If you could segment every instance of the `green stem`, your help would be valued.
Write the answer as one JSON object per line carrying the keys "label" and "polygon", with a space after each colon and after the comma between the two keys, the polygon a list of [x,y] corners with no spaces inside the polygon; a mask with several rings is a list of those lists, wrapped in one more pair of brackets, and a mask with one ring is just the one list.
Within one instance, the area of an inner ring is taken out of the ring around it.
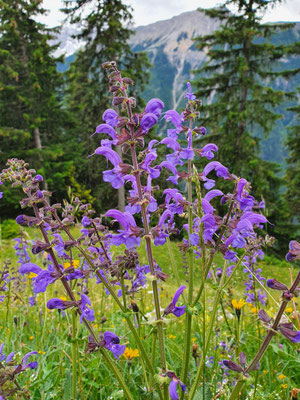
{"label": "green stem", "polygon": [[[188,160],[188,201],[189,205],[188,212],[189,238],[189,273],[188,302],[188,306],[192,305],[193,299],[193,283],[194,275],[193,254],[190,241],[190,236],[193,231],[192,222],[193,224],[192,215],[192,167],[191,160]],[[189,362],[191,351],[191,337],[192,319],[192,315],[190,312],[186,312],[185,323],[185,340],[183,360],[182,381],[186,382],[187,379]],[[183,399],[183,392],[181,397]]]}
{"label": "green stem", "polygon": [[245,385],[245,381],[243,379],[242,381],[238,381],[228,400],[233,400],[242,393],[243,389]]}
{"label": "green stem", "polygon": [[[116,293],[104,271],[106,280],[103,277],[96,268],[93,263],[89,256],[83,248],[79,245],[76,246],[80,252],[85,258],[92,269],[112,296],[115,302],[120,309],[125,315],[124,316],[133,335],[135,339],[140,353],[144,359],[146,365],[149,369],[151,376],[155,374],[154,368],[152,367],[153,363],[151,364],[149,357],[135,327],[130,318],[130,314],[126,313],[124,307],[120,301]],[[54,210],[54,217],[61,227],[72,241],[75,241],[74,237],[73,237],[68,228],[63,225],[55,210]],[[159,397],[162,399],[162,394],[158,383],[156,386]],[[108,259],[109,263],[111,261]]]}
{"label": "green stem", "polygon": [[119,383],[123,390],[125,396],[130,400],[134,400],[134,399],[128,387],[123,379],[123,378],[120,371],[116,366],[115,364],[111,359],[107,352],[102,348],[100,348],[100,351],[105,360],[106,364],[110,367],[109,368],[113,373],[119,382]]}
{"label": "green stem", "polygon": [[[176,279],[177,285],[179,288],[181,285],[179,275],[173,251],[171,244],[170,238],[168,236],[166,239],[168,250],[170,256],[171,264],[174,275]],[[182,295],[185,303],[186,301],[185,296],[183,292]]]}
{"label": "green stem", "polygon": [[211,336],[213,329],[214,325],[220,298],[223,290],[223,285],[225,277],[225,269],[224,267],[220,282],[220,284],[216,292],[212,313],[209,326],[208,329],[206,339],[204,344],[203,353],[201,359],[193,385],[190,392],[189,399],[190,400],[192,400],[194,396],[197,389],[198,385],[201,375],[202,369],[204,365],[206,356],[209,348]]}
{"label": "green stem", "polygon": [[76,343],[77,339],[77,332],[76,315],[76,311],[72,309],[72,400],[76,400],[77,392],[77,347]]}

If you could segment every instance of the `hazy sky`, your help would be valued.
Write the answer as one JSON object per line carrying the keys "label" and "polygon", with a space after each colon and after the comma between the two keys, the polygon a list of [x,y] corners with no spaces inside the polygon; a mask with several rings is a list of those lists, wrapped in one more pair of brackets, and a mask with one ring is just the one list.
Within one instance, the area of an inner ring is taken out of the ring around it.
{"label": "hazy sky", "polygon": [[[132,6],[135,23],[136,26],[149,24],[161,20],[168,19],[183,12],[195,10],[199,7],[207,8],[222,4],[223,2],[219,0],[124,0],[125,3]],[[264,17],[264,22],[287,21],[300,21],[300,0],[286,0],[284,3],[267,12]],[[41,21],[45,23],[50,27],[60,24],[64,17],[59,11],[59,8],[62,7],[63,1],[61,0],[44,0],[43,4],[45,8],[50,10],[48,16],[42,18]]]}

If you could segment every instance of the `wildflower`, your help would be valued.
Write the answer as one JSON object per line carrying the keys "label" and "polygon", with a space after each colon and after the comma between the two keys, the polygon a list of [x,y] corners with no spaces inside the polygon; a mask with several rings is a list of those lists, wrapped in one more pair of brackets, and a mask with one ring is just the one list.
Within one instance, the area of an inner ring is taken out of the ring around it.
{"label": "wildflower", "polygon": [[233,299],[232,302],[232,304],[235,310],[238,320],[240,319],[241,311],[241,310],[244,306],[246,303],[244,299],[239,299],[238,301],[235,299]]}
{"label": "wildflower", "polygon": [[104,340],[104,347],[111,351],[113,354],[115,358],[119,359],[120,356],[125,352],[126,346],[124,345],[120,345],[120,340],[118,336],[114,333],[109,331],[105,331],[103,336]]}
{"label": "wildflower", "polygon": [[286,376],[282,374],[281,374],[277,377],[281,380],[284,380],[282,379],[286,378]]}
{"label": "wildflower", "polygon": [[300,243],[294,240],[289,243],[289,251],[286,256],[286,260],[289,261],[293,261],[296,259],[300,258]]}
{"label": "wildflower", "polygon": [[187,82],[187,85],[188,91],[185,95],[185,98],[189,100],[190,101],[192,101],[196,99],[196,97],[192,92],[191,86],[190,82]]}
{"label": "wildflower", "polygon": [[291,307],[287,307],[285,310],[285,312],[289,313],[293,312],[293,308]]}
{"label": "wildflower", "polygon": [[238,301],[235,299],[233,299],[232,302],[232,304],[235,310],[241,310],[246,303],[245,300],[241,299],[238,300]]}
{"label": "wildflower", "polygon": [[175,339],[177,337],[171,334],[169,336],[170,339]]}
{"label": "wildflower", "polygon": [[141,120],[140,125],[141,126],[144,133],[146,133],[158,122],[158,118],[155,114],[151,113],[148,113],[144,115]]}
{"label": "wildflower", "polygon": [[152,98],[154,99],[149,100],[145,108],[146,113],[151,113],[155,115],[158,119],[161,115],[162,109],[164,108],[164,104],[161,100],[157,98]]}
{"label": "wildflower", "polygon": [[171,381],[169,385],[169,393],[171,400],[178,400],[179,398],[178,394],[177,393],[177,385],[179,384],[183,392],[185,392],[186,388],[186,385],[182,382],[179,379],[174,372],[169,371],[168,370],[166,375],[171,379]]}
{"label": "wildflower", "polygon": [[126,347],[125,352],[124,351],[123,355],[126,360],[131,360],[136,357],[139,357],[139,353],[138,349],[133,350],[133,349]]}
{"label": "wildflower", "polygon": [[124,230],[118,230],[119,234],[115,235],[112,235],[111,239],[111,243],[117,246],[124,243],[128,249],[135,247],[140,245],[141,239],[137,237],[135,232],[136,224],[133,216],[127,211],[123,213],[119,210],[111,209],[105,214],[107,217],[111,217],[117,220],[124,228]]}
{"label": "wildflower", "polygon": [[119,157],[118,153],[109,148],[105,146],[100,146],[102,147],[98,147],[95,151],[94,154],[101,155],[105,156],[107,160],[111,162],[114,167],[112,170],[109,170],[103,171],[103,178],[104,182],[110,182],[113,188],[118,189],[123,186],[125,181],[124,180],[120,165],[121,161],[120,157]]}
{"label": "wildflower", "polygon": [[288,386],[288,384],[283,384],[280,386],[284,389],[286,389]]}
{"label": "wildflower", "polygon": [[105,123],[113,127],[118,125],[119,121],[118,119],[118,115],[116,111],[112,109],[108,109],[106,110],[105,110],[102,116],[103,121],[105,121]]}
{"label": "wildflower", "polygon": [[179,297],[185,289],[187,287],[184,285],[180,287],[179,287],[175,293],[171,303],[168,305],[164,311],[163,316],[167,315],[171,313],[177,317],[178,317],[182,316],[185,312],[186,306],[179,306],[181,307],[176,306],[177,300],[178,302]]}

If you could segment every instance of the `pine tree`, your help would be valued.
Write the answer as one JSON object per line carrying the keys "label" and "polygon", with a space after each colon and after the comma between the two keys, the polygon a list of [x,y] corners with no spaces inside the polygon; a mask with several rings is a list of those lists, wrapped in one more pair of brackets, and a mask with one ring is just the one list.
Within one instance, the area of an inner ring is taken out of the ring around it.
{"label": "pine tree", "polygon": [[[275,45],[270,42],[270,37],[278,31],[291,28],[294,24],[262,24],[258,13],[275,4],[277,0],[266,2],[262,0],[228,0],[223,7],[215,9],[199,10],[207,15],[220,21],[220,27],[210,35],[196,38],[196,47],[207,52],[208,60],[201,69],[195,72],[201,75],[196,84],[198,89],[197,96],[203,100],[202,124],[211,130],[210,141],[214,141],[219,147],[219,159],[232,173],[245,178],[252,183],[253,192],[257,198],[261,197],[266,201],[269,220],[274,224],[283,225],[278,221],[279,214],[283,219],[283,200],[280,193],[283,181],[278,177],[279,167],[276,163],[260,160],[260,149],[259,136],[268,136],[275,123],[281,116],[275,112],[274,108],[283,102],[290,94],[270,88],[270,81],[285,75],[285,71],[278,69],[273,68],[291,49],[280,44]],[[234,15],[227,9],[228,5],[236,6],[238,10]],[[274,229],[270,226],[270,233],[274,233]]]}
{"label": "pine tree", "polygon": [[[286,194],[286,198],[288,203],[291,214],[291,218],[299,227],[300,221],[300,102],[295,106],[288,109],[295,113],[295,122],[296,124],[291,127],[287,139],[287,144],[289,151],[288,166],[286,171],[285,180],[287,188]],[[300,90],[298,90],[299,95],[300,97]]]}
{"label": "pine tree", "polygon": [[[0,165],[3,169],[7,159],[14,157],[21,158],[29,162],[31,167],[43,174],[47,180],[50,190],[54,189],[56,199],[62,195],[66,188],[67,175],[71,172],[72,158],[67,161],[63,159],[63,132],[62,127],[66,116],[62,109],[60,99],[63,80],[61,75],[57,71],[57,62],[63,62],[62,58],[54,58],[53,53],[57,47],[49,45],[49,40],[54,38],[55,31],[48,29],[36,19],[47,11],[42,8],[42,2],[38,0],[6,0],[0,2],[0,106],[1,110],[0,117]],[[1,204],[2,211],[7,216],[13,213],[10,207],[10,195],[6,195]]]}
{"label": "pine tree", "polygon": [[122,75],[133,79],[135,84],[130,94],[136,97],[140,102],[140,95],[149,77],[148,69],[150,65],[145,53],[135,53],[131,51],[128,41],[133,32],[129,27],[132,21],[131,8],[118,0],[99,0],[90,7],[92,0],[84,0],[78,1],[70,0],[65,2],[66,7],[63,11],[69,16],[71,23],[75,24],[80,22],[83,29],[76,37],[84,43],[83,47],[77,52],[75,61],[71,65],[67,73],[67,108],[74,118],[74,125],[73,134],[78,140],[77,152],[80,152],[82,159],[78,165],[78,179],[85,183],[93,189],[93,194],[96,198],[95,207],[102,211],[113,203],[117,204],[117,197],[115,191],[110,190],[102,182],[102,171],[107,167],[104,160],[100,158],[87,159],[87,155],[92,154],[98,143],[98,138],[90,140],[89,136],[102,121],[102,114],[105,109],[111,106],[111,99],[107,92],[108,80],[100,65],[106,61],[115,60],[122,71]]}

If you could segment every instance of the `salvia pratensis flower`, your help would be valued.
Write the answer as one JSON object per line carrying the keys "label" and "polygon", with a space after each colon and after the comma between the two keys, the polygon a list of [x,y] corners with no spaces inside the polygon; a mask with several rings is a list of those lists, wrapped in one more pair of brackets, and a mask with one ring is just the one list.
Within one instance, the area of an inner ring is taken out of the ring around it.
{"label": "salvia pratensis flower", "polygon": [[158,118],[155,114],[151,113],[148,113],[144,115],[141,120],[140,125],[144,133],[146,133],[158,122]]}
{"label": "salvia pratensis flower", "polygon": [[124,243],[129,249],[140,245],[141,239],[135,235],[134,230],[136,227],[136,223],[132,215],[127,211],[123,213],[119,210],[111,209],[105,215],[108,217],[114,218],[116,220],[124,227],[124,230],[119,230],[119,234],[115,235],[112,235],[111,242],[112,244],[117,245]]}
{"label": "salvia pratensis flower", "polygon": [[118,115],[116,111],[112,109],[108,109],[106,110],[105,110],[102,116],[103,121],[105,121],[105,123],[113,127],[117,126],[119,122],[118,117]]}
{"label": "salvia pratensis flower", "polygon": [[196,97],[192,92],[191,85],[189,81],[187,84],[188,91],[185,95],[185,98],[189,100],[190,101],[192,101],[196,99]]}
{"label": "salvia pratensis flower", "polygon": [[267,286],[272,289],[282,291],[288,290],[287,286],[284,284],[280,282],[275,279],[268,279],[267,282]]}
{"label": "salvia pratensis flower", "polygon": [[104,347],[107,349],[111,351],[115,358],[119,359],[120,356],[125,352],[126,346],[127,345],[120,345],[120,340],[118,336],[114,333],[109,331],[105,331],[103,337],[105,342]]}
{"label": "salvia pratensis flower", "polygon": [[186,389],[186,385],[182,382],[180,380],[176,375],[175,373],[171,371],[167,371],[166,375],[171,379],[171,381],[169,385],[169,393],[171,400],[178,400],[179,398],[179,397],[177,393],[177,385],[179,384],[183,392],[185,392]]}
{"label": "salvia pratensis flower", "polygon": [[168,305],[164,311],[163,316],[167,315],[171,313],[175,316],[178,317],[182,316],[185,312],[186,306],[176,306],[176,304],[180,296],[187,286],[183,285],[178,288],[173,297],[172,302]]}
{"label": "salvia pratensis flower", "polygon": [[300,243],[294,240],[289,242],[289,251],[286,256],[286,260],[290,262],[300,258]]}
{"label": "salvia pratensis flower", "polygon": [[161,115],[163,107],[164,109],[164,104],[161,100],[157,98],[152,98],[154,99],[149,100],[145,108],[146,113],[150,113],[154,114],[158,119]]}
{"label": "salvia pratensis flower", "polygon": [[117,152],[114,151],[108,147],[104,146],[101,146],[96,149],[94,153],[95,154],[104,156],[113,164],[114,168],[110,170],[103,171],[103,180],[106,182],[110,182],[113,188],[117,189],[123,186],[125,181],[124,180],[120,165],[121,164],[121,160]]}

